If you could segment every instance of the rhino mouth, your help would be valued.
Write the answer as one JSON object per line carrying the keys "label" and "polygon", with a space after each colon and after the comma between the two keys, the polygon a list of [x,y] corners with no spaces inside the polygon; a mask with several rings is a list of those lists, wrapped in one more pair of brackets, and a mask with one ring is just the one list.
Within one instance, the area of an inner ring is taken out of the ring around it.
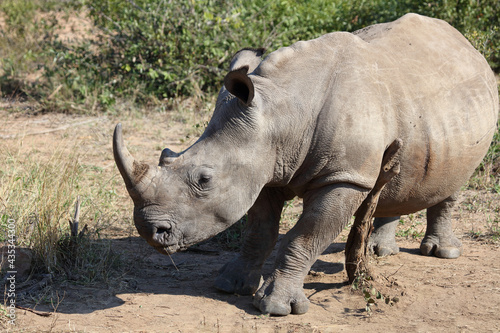
{"label": "rhino mouth", "polygon": [[162,254],[169,255],[173,254],[177,252],[186,250],[188,248],[181,247],[177,245],[173,246],[154,246],[154,247],[158,252]]}
{"label": "rhino mouth", "polygon": [[176,237],[173,232],[171,228],[157,228],[149,243],[159,252],[163,254],[171,254],[175,253],[179,251],[183,251],[187,249],[182,240],[182,237]]}

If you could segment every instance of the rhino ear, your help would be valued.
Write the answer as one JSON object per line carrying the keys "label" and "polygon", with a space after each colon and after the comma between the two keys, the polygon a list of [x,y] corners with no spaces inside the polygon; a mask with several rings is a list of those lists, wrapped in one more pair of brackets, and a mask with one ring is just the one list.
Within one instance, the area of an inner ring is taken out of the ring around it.
{"label": "rhino ear", "polygon": [[232,71],[227,74],[224,80],[224,84],[227,90],[248,106],[252,101],[254,97],[254,86],[251,80],[247,74],[249,67],[245,66],[238,69]]}

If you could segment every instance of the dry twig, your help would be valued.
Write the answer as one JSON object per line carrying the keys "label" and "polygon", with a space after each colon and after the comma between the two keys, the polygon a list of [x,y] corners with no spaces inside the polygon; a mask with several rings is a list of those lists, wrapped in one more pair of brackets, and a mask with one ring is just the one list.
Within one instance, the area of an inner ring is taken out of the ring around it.
{"label": "dry twig", "polygon": [[396,139],[386,150],[383,157],[381,169],[377,180],[374,187],[360,206],[357,211],[355,220],[348,237],[345,250],[346,262],[345,266],[348,275],[349,283],[352,283],[357,275],[362,272],[369,272],[366,258],[367,252],[367,241],[373,229],[372,222],[373,215],[376,209],[379,197],[384,187],[394,176],[398,174],[400,170],[400,166],[398,153],[403,144],[401,139]]}
{"label": "dry twig", "polygon": [[18,305],[16,305],[16,308],[23,310],[28,311],[40,316],[47,317],[48,317],[52,315],[53,314],[49,312],[45,312],[39,311],[29,308]]}

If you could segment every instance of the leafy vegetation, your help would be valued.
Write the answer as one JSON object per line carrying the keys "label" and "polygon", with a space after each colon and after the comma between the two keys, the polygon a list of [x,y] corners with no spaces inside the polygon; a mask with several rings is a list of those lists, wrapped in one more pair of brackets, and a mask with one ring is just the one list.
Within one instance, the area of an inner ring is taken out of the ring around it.
{"label": "leafy vegetation", "polygon": [[362,271],[357,273],[355,278],[351,286],[352,290],[361,292],[363,296],[366,303],[365,307],[365,311],[369,314],[371,314],[373,306],[378,306],[379,302],[383,302],[388,305],[392,306],[399,302],[399,297],[393,297],[384,294],[375,286],[373,277],[367,272]]}
{"label": "leafy vegetation", "polygon": [[[0,11],[5,22],[0,27],[0,89],[3,96],[21,95],[28,96],[39,102],[39,109],[90,113],[102,110],[113,110],[118,100],[126,98],[140,104],[164,101],[180,96],[193,96],[218,90],[230,56],[243,47],[266,47],[273,50],[301,39],[311,39],[327,32],[342,30],[352,31],[371,24],[391,21],[410,11],[447,20],[468,37],[487,57],[494,69],[500,70],[500,4],[494,0],[444,0],[425,2],[410,0],[399,1],[393,0],[341,0],[331,1],[311,0],[306,2],[286,0],[228,1],[202,0],[157,1],[153,0],[87,0],[58,2],[53,0],[4,0],[0,5]],[[69,24],[68,15],[83,15],[93,21],[93,32],[79,30],[73,33],[87,38],[60,39],[61,31]],[[33,81],[27,76],[38,71],[42,77]]]}

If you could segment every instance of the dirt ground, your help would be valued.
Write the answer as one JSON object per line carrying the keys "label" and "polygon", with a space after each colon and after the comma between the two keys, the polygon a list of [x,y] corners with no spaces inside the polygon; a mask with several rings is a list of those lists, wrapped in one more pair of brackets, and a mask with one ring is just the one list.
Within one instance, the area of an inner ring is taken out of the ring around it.
{"label": "dirt ground", "polygon": [[[175,254],[170,257],[159,254],[139,238],[130,221],[132,204],[122,185],[116,189],[124,212],[122,219],[106,236],[112,240],[113,248],[122,253],[128,267],[126,273],[113,283],[94,286],[79,285],[68,282],[53,286],[60,296],[59,305],[41,301],[36,307],[37,311],[53,313],[47,318],[29,311],[18,309],[16,326],[8,327],[8,331],[38,332],[314,332],[500,332],[500,245],[487,237],[471,237],[487,233],[488,221],[499,217],[500,202],[498,194],[488,192],[464,191],[453,218],[455,233],[463,241],[464,251],[460,259],[448,260],[421,256],[418,251],[420,239],[398,237],[401,253],[387,258],[373,258],[371,264],[376,277],[376,288],[385,295],[400,300],[392,306],[379,301],[370,313],[365,311],[366,302],[360,292],[355,292],[346,284],[347,276],[344,270],[344,247],[347,234],[346,229],[323,254],[313,267],[304,284],[305,292],[312,305],[306,314],[277,317],[262,316],[252,305],[250,296],[227,295],[216,291],[212,285],[219,268],[235,254],[221,249],[213,243],[206,243],[197,252],[189,251]],[[111,144],[113,127],[120,120],[123,124],[125,137],[130,150],[138,158],[155,163],[164,147],[178,151],[194,140],[185,138],[192,125],[183,125],[170,114],[129,115],[121,119],[109,116],[96,118],[56,115],[32,115],[9,112],[11,104],[5,101],[0,104],[0,145],[17,146],[27,153],[49,155],[57,146],[80,150],[85,157],[85,163],[104,169],[113,177],[120,177],[112,159]],[[300,211],[300,202],[296,201],[288,213],[294,216]],[[272,257],[265,266],[264,276],[272,270]],[[191,123],[205,121],[202,116]]]}

